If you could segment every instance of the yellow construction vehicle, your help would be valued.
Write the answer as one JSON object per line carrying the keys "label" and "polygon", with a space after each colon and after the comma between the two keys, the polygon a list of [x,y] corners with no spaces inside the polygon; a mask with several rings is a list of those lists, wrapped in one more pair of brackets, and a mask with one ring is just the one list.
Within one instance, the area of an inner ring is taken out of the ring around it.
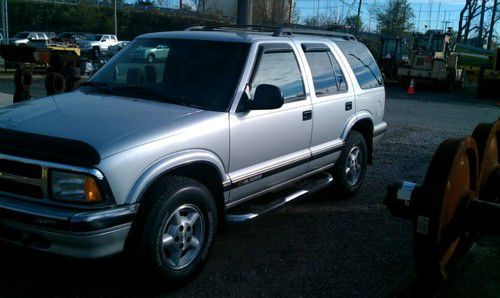
{"label": "yellow construction vehicle", "polygon": [[410,56],[407,64],[403,64],[398,67],[397,76],[399,82],[406,83],[413,79],[422,82],[428,82],[437,83],[445,88],[458,87],[461,85],[463,74],[463,69],[458,66],[458,53],[451,49],[450,44],[452,35],[451,30],[446,31],[442,30],[428,30],[425,34],[417,33],[413,35]]}

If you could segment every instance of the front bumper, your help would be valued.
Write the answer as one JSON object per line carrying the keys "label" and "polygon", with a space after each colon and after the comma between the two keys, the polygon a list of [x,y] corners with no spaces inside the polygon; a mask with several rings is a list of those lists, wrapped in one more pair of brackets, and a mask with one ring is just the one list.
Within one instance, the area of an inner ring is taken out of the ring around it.
{"label": "front bumper", "polygon": [[0,240],[42,251],[73,257],[84,258],[98,258],[118,253],[122,251],[134,217],[137,211],[138,205],[131,205],[95,211],[70,210],[65,208],[41,205],[36,203],[18,200],[4,197],[0,197]]}

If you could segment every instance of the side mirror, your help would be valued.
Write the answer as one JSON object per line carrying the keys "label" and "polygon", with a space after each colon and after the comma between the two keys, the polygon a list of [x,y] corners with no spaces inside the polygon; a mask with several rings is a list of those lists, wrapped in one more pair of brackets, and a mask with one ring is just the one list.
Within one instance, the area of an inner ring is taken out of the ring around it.
{"label": "side mirror", "polygon": [[256,89],[253,100],[249,102],[249,110],[264,110],[277,109],[282,107],[284,103],[284,98],[283,94],[281,90],[278,86],[267,84],[260,84]]}

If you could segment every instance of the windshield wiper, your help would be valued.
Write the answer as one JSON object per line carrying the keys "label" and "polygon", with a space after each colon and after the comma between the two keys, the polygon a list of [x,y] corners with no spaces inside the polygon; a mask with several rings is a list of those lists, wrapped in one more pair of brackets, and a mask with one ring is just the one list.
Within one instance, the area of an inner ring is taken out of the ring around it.
{"label": "windshield wiper", "polygon": [[[138,96],[144,96],[148,98],[148,99],[152,99],[161,100],[161,101],[166,100],[166,99],[155,91],[151,89],[142,86],[132,85],[123,85],[121,86],[115,86],[111,87],[111,91],[120,93],[120,94],[124,92],[128,92],[132,93],[129,95]],[[125,96],[128,94],[124,94]]]}
{"label": "windshield wiper", "polygon": [[106,83],[93,81],[86,81],[88,82],[84,82],[79,86],[82,87],[92,87],[97,89],[101,91],[105,91],[106,93],[110,93],[111,89],[110,85]]}
{"label": "windshield wiper", "polygon": [[374,77],[380,86],[381,85],[383,84],[382,82],[377,76],[374,72],[371,67],[364,62],[358,57],[355,55],[351,53],[349,54],[358,60],[367,68],[368,68],[371,73]]}
{"label": "windshield wiper", "polygon": [[181,98],[171,98],[159,93],[152,89],[147,88],[142,86],[132,85],[124,85],[122,86],[115,86],[111,88],[111,91],[119,93],[130,92],[130,94],[124,94],[124,96],[135,96],[146,97],[147,99],[173,104],[187,106],[200,109],[203,109],[203,106],[190,102]]}

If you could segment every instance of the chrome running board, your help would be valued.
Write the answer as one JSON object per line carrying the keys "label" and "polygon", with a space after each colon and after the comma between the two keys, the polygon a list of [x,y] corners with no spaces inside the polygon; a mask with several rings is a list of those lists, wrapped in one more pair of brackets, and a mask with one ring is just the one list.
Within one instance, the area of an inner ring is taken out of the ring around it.
{"label": "chrome running board", "polygon": [[317,174],[298,182],[295,186],[285,189],[275,194],[274,199],[268,199],[265,203],[257,204],[252,201],[257,201],[260,199],[251,200],[245,203],[229,209],[226,216],[226,222],[231,223],[240,223],[254,219],[262,215],[277,209],[297,199],[306,197],[329,186],[333,181],[333,177],[329,174],[325,172]]}

